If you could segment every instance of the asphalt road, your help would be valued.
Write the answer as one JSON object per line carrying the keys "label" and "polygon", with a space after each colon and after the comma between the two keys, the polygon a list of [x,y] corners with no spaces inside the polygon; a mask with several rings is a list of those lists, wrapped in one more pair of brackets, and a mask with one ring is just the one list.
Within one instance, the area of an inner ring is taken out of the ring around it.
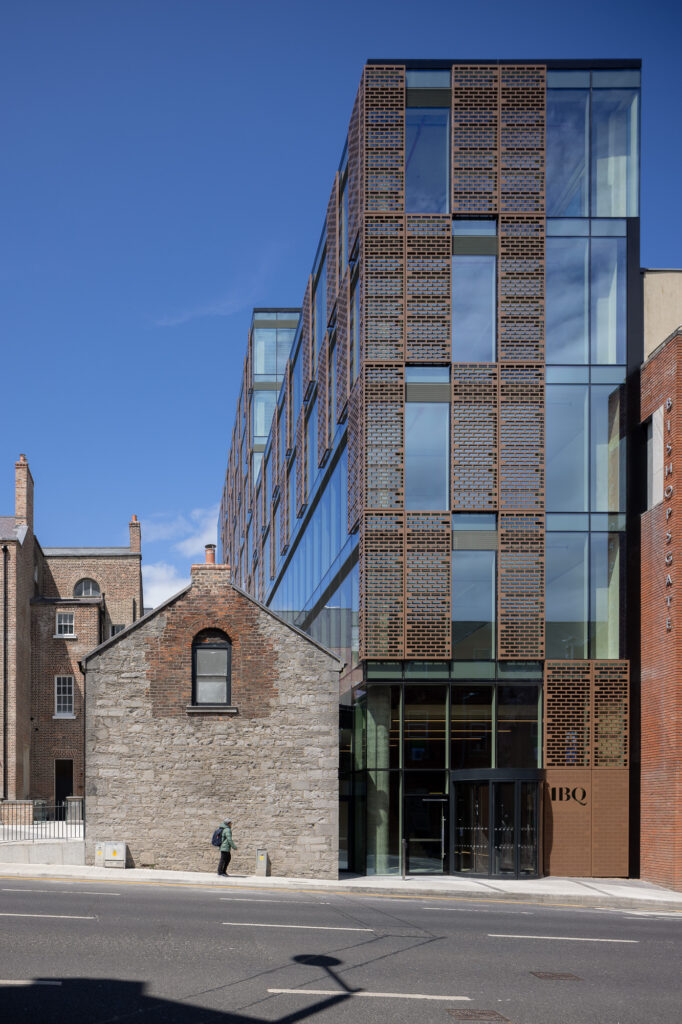
{"label": "asphalt road", "polygon": [[385,1024],[451,1024],[456,1019],[536,1024],[679,1024],[682,1020],[682,914],[587,909],[459,898],[407,898],[208,886],[204,887],[125,881],[124,877],[106,882],[0,878],[0,1018],[4,1024],[67,1022],[71,1024],[201,1024],[292,1024],[299,1021]]}

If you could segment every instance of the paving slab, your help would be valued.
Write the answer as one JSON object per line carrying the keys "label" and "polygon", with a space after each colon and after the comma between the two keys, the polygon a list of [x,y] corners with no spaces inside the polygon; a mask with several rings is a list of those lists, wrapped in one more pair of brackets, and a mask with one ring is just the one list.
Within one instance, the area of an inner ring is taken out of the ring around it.
{"label": "paving slab", "polygon": [[673,891],[636,879],[585,879],[550,877],[529,880],[411,876],[344,876],[339,880],[235,875],[219,879],[214,873],[132,868],[104,868],[85,865],[22,863],[0,863],[0,878],[44,878],[99,881],[105,883],[213,887],[227,890],[248,889],[254,890],[309,891],[390,896],[398,898],[416,897],[489,901],[512,901],[570,906],[615,908],[660,909],[682,912],[682,892]]}

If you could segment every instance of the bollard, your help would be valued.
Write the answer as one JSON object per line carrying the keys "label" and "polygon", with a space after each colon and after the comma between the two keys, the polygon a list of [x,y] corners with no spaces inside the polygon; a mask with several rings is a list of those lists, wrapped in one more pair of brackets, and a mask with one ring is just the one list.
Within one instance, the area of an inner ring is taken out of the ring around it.
{"label": "bollard", "polygon": [[270,876],[270,863],[268,853],[266,849],[257,849],[256,874],[258,876]]}

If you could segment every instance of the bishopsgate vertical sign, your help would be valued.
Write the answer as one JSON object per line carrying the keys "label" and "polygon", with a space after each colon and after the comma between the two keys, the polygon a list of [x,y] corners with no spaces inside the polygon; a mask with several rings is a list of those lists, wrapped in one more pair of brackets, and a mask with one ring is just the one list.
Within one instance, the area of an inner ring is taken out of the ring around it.
{"label": "bishopsgate vertical sign", "polygon": [[672,500],[674,494],[673,475],[673,449],[671,423],[673,411],[673,399],[668,396],[664,408],[664,487],[665,511],[665,538],[664,557],[665,579],[665,611],[666,631],[671,632],[672,626],[673,591],[674,590],[672,540],[674,526]]}

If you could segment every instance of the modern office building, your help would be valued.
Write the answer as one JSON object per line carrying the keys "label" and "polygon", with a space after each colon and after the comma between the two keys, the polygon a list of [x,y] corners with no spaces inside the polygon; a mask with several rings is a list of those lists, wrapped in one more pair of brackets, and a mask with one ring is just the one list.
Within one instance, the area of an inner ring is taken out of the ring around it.
{"label": "modern office building", "polygon": [[523,876],[545,873],[621,877],[638,870],[638,744],[630,742],[630,710],[639,708],[639,490],[635,462],[639,441],[638,390],[643,351],[638,207],[640,66],[638,61],[374,61],[364,70],[267,439],[255,434],[254,319],[221,508],[222,560],[232,565],[236,583],[342,657],[340,866],[369,873],[417,871]]}

